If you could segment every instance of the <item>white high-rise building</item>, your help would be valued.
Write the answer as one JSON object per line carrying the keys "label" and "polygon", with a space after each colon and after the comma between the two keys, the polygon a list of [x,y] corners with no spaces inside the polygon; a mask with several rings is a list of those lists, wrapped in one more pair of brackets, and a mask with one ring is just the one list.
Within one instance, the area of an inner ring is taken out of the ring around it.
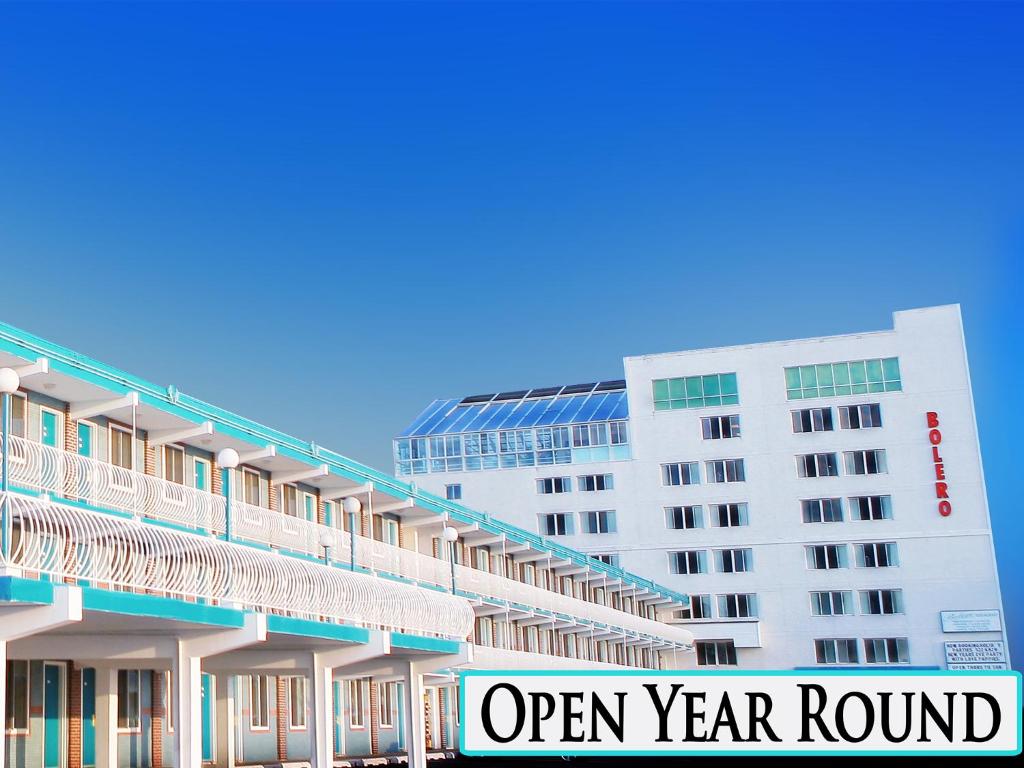
{"label": "white high-rise building", "polygon": [[997,666],[1005,652],[1005,631],[959,306],[895,312],[892,330],[625,358],[623,380],[434,401],[395,442],[396,471],[421,487],[469,504],[690,595],[692,604],[678,615],[698,640],[697,665],[760,668],[883,665],[941,668],[968,663]]}

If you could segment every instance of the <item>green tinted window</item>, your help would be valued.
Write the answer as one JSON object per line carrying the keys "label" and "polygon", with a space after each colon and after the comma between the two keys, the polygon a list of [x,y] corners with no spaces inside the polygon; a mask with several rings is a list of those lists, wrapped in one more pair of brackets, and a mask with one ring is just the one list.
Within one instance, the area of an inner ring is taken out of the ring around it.
{"label": "green tinted window", "polygon": [[737,377],[735,373],[724,373],[653,380],[654,410],[663,410],[710,407],[725,405],[735,405],[739,403]]}
{"label": "green tinted window", "polygon": [[789,367],[784,369],[787,398],[791,400],[821,397],[838,396],[897,391],[901,391],[902,387],[898,358],[885,358]]}

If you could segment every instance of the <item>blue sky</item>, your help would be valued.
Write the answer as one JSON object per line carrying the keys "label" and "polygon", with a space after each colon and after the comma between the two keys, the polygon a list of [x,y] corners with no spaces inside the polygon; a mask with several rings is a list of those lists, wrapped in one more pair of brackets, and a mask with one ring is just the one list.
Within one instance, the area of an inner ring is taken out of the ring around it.
{"label": "blue sky", "polygon": [[619,4],[75,4],[0,5],[0,251],[5,321],[387,469],[391,438],[430,398],[620,376],[622,355],[888,327],[893,309],[952,302],[963,305],[1011,642],[1024,636],[1024,566],[1013,411],[1016,385],[1024,376],[1020,350],[1024,201],[1024,5],[1005,3]]}

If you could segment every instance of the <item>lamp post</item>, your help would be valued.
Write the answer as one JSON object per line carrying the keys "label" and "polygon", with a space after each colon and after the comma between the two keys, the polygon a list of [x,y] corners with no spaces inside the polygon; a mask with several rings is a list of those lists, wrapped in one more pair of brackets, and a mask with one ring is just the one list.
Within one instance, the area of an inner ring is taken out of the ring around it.
{"label": "lamp post", "polygon": [[451,574],[451,591],[454,595],[456,586],[455,579],[455,545],[459,536],[457,529],[451,526],[445,526],[442,532],[442,538],[447,543]]}
{"label": "lamp post", "polygon": [[354,571],[355,567],[356,553],[356,517],[361,511],[362,505],[358,498],[352,497],[345,497],[342,502],[342,510],[348,516],[349,522],[350,544],[350,570]]}
{"label": "lamp post", "polygon": [[3,495],[2,508],[0,539],[0,559],[5,563],[9,562],[12,535],[8,496],[9,488],[9,444],[10,422],[10,395],[18,391],[20,384],[20,376],[16,371],[10,368],[1,368],[0,373],[0,392],[2,396],[2,444],[2,477],[0,477],[0,487]]}
{"label": "lamp post", "polygon": [[217,453],[216,458],[217,463],[222,469],[222,481],[225,500],[225,541],[231,541],[232,537],[231,503],[232,495],[231,482],[233,470],[238,467],[240,460],[238,452],[231,448],[224,448]]}
{"label": "lamp post", "polygon": [[319,544],[323,551],[323,561],[325,565],[329,565],[329,555],[331,546],[333,542],[333,538],[331,532],[326,528],[322,528],[319,533]]}

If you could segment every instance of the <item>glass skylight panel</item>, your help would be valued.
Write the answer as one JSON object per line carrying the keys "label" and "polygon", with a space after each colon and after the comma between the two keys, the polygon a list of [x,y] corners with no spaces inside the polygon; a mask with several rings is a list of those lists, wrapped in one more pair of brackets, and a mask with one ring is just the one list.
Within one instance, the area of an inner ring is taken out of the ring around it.
{"label": "glass skylight panel", "polygon": [[491,416],[486,420],[481,428],[483,430],[489,430],[501,428],[518,403],[514,402],[506,402],[498,404],[492,404],[488,410]]}
{"label": "glass skylight panel", "polygon": [[604,394],[595,394],[589,396],[582,408],[573,416],[572,423],[582,423],[596,420],[593,416],[595,412],[601,405],[608,396]]}
{"label": "glass skylight panel", "polygon": [[576,415],[589,399],[590,395],[576,395],[571,398],[569,403],[562,412],[557,423],[566,424],[571,423]]}
{"label": "glass skylight panel", "polygon": [[[458,418],[448,422],[444,431],[449,434],[466,432],[468,426],[484,407],[480,405],[474,405],[470,406],[461,406],[456,409],[458,413]],[[439,432],[439,429],[434,430]]]}
{"label": "glass skylight panel", "polygon": [[520,427],[532,427],[536,425],[545,411],[553,402],[553,398],[545,398],[526,402],[530,407],[524,414],[518,425]]}
{"label": "glass skylight panel", "polygon": [[438,423],[444,419],[452,408],[456,405],[458,401],[453,399],[445,400],[443,405],[426,419],[422,423],[415,433],[417,436],[421,436],[430,434]]}
{"label": "glass skylight panel", "polygon": [[537,426],[543,426],[562,422],[561,415],[570,402],[571,398],[565,397],[557,397],[537,422]]}
{"label": "glass skylight panel", "polygon": [[420,413],[408,428],[401,433],[400,437],[404,437],[421,434],[425,424],[433,417],[439,413],[446,413],[451,406],[453,400],[435,400],[425,409]]}

